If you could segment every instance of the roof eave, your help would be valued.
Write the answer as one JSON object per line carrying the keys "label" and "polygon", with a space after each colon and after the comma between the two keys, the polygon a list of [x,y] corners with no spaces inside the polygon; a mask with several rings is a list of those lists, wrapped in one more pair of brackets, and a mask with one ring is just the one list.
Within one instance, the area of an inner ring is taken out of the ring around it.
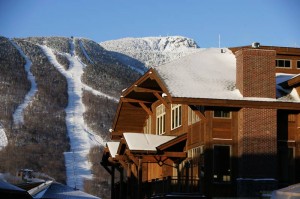
{"label": "roof eave", "polygon": [[260,108],[271,109],[292,110],[300,110],[300,103],[298,102],[291,102],[275,101],[253,100],[249,100],[243,99],[245,100],[224,99],[219,99],[199,98],[191,98],[177,97],[173,97],[172,100],[173,103],[182,104],[192,105],[213,106],[225,107],[242,108]]}

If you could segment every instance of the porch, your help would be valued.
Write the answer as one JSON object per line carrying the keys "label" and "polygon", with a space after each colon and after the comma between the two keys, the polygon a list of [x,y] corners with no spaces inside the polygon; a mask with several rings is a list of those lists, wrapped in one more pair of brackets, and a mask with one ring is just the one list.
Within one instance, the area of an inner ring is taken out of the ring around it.
{"label": "porch", "polygon": [[[144,182],[139,186],[137,180],[129,180],[130,185],[128,185],[128,181],[121,183],[119,182],[115,184],[114,189],[114,195],[111,199],[132,198],[130,199],[146,198],[150,199],[167,198],[206,198],[201,194],[202,188],[200,183],[200,179],[190,179],[183,177],[179,178],[177,177],[173,177],[169,176],[164,178],[151,180],[151,181]],[[124,189],[125,187],[130,189]],[[129,190],[128,192],[125,190]],[[123,190],[123,192],[120,191]]]}

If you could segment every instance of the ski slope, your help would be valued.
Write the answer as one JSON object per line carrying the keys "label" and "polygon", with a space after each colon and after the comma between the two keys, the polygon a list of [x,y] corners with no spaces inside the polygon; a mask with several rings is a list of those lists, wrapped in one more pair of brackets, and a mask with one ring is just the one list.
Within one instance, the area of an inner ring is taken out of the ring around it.
{"label": "ski slope", "polygon": [[82,101],[82,94],[84,89],[96,95],[108,98],[109,100],[118,101],[118,100],[88,86],[81,82],[81,78],[85,65],[75,53],[74,46],[74,39],[71,43],[71,52],[65,54],[70,63],[69,69],[65,70],[62,65],[58,63],[52,49],[44,45],[40,46],[49,60],[67,80],[68,84],[68,105],[66,109],[66,122],[68,134],[70,139],[71,151],[69,152],[65,152],[65,161],[67,176],[67,185],[71,187],[75,187],[82,190],[84,179],[90,179],[92,176],[90,168],[91,166],[87,158],[90,148],[97,145],[104,145],[104,142],[102,138],[91,131],[84,121],[83,115],[85,111],[85,107]]}
{"label": "ski slope", "polygon": [[1,124],[0,122],[0,150],[6,146],[7,146],[8,142],[8,140],[6,134],[2,125]]}
{"label": "ski slope", "polygon": [[31,88],[28,93],[27,93],[23,102],[18,106],[13,115],[14,126],[15,125],[19,125],[24,123],[24,119],[23,114],[24,109],[29,105],[32,100],[34,96],[37,91],[37,85],[35,81],[35,77],[33,75],[30,70],[32,64],[31,60],[27,57],[20,47],[14,42],[11,40],[10,40],[13,46],[18,50],[20,54],[25,60],[26,61],[25,66],[25,70],[27,73],[27,78],[30,82],[31,84]]}

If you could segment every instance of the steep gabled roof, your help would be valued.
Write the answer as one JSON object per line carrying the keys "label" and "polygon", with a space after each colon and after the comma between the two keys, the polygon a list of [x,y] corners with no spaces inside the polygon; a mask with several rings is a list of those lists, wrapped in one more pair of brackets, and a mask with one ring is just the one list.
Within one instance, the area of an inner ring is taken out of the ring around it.
{"label": "steep gabled roof", "polygon": [[162,82],[158,77],[156,72],[154,69],[150,69],[138,80],[123,92],[120,99],[112,128],[113,128],[114,132],[112,135],[113,140],[119,139],[124,131],[131,132],[143,132],[143,128],[145,120],[147,119],[148,115],[152,113],[151,106],[155,101],[160,100],[166,101],[162,97],[163,94],[167,95],[166,100],[170,101],[170,95]]}
{"label": "steep gabled roof", "polygon": [[214,49],[199,49],[199,51],[172,62],[155,68],[160,78],[166,86],[169,92],[172,97],[197,98],[227,99],[240,99],[243,97],[235,87],[236,71],[236,62],[235,55],[228,49],[223,49],[223,53],[221,53],[221,49]]}
{"label": "steep gabled roof", "polygon": [[[123,92],[121,97],[113,125],[113,130],[112,139],[117,139],[121,138],[123,132],[143,132],[144,123],[150,114],[152,114],[151,105],[155,102],[159,100],[167,106],[172,103],[175,104],[182,104],[208,106],[213,106],[234,107],[239,108],[243,107],[254,108],[291,109],[300,110],[300,99],[298,93],[293,90],[287,90],[283,91],[280,85],[277,85],[277,98],[243,97],[236,87],[236,59],[234,54],[228,49],[211,48],[209,49],[200,49],[194,53],[155,68],[151,69],[132,85]],[[299,78],[296,78],[295,83],[299,82]],[[277,81],[282,77],[277,75]]]}

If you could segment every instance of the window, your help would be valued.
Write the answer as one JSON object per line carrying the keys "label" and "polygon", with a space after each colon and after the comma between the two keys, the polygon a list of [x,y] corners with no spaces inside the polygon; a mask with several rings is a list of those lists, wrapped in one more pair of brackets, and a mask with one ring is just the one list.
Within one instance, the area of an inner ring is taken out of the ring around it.
{"label": "window", "polygon": [[149,117],[146,121],[144,128],[144,133],[147,134],[151,134],[151,116],[149,116]]}
{"label": "window", "polygon": [[289,60],[279,59],[281,60],[276,60],[276,67],[286,68],[290,68],[291,66],[291,61]]}
{"label": "window", "polygon": [[231,172],[230,167],[231,166],[230,159],[230,154],[231,148],[230,146],[222,145],[214,145],[213,150],[213,178],[214,182],[229,182],[231,179],[230,174],[231,176]]}
{"label": "window", "polygon": [[297,63],[297,68],[300,69],[300,60],[298,60]]}
{"label": "window", "polygon": [[182,110],[182,106],[179,104],[172,104],[171,109],[171,128],[172,130],[181,126],[182,122],[182,118],[181,114]]}
{"label": "window", "polygon": [[165,114],[166,116],[165,106],[162,104],[160,105],[156,108],[156,134],[159,135],[164,134],[165,132]]}
{"label": "window", "polygon": [[192,161],[193,166],[198,165],[199,161],[200,163],[200,159],[201,157],[199,156],[203,155],[204,151],[203,149],[204,147],[202,146],[198,146],[200,147],[196,147],[191,149],[187,151],[187,155],[188,159],[191,159]]}
{"label": "window", "polygon": [[296,120],[296,115],[292,114],[289,114],[288,117],[288,121],[291,122],[295,122]]}
{"label": "window", "polygon": [[198,115],[197,115],[195,111],[193,111],[189,106],[188,109],[188,125],[191,125],[199,121],[200,121],[200,119]]}
{"label": "window", "polygon": [[214,113],[213,117],[216,118],[231,118],[231,114],[230,111],[219,110],[215,110]]}

